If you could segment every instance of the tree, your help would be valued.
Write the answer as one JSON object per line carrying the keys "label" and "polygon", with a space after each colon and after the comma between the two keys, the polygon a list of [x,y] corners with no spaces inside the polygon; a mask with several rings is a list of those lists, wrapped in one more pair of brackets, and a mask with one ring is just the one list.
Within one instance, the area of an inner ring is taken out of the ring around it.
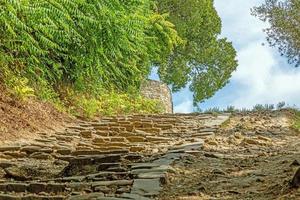
{"label": "tree", "polygon": [[168,20],[174,24],[179,35],[184,41],[184,45],[177,46],[165,62],[159,64],[159,74],[162,80],[171,86],[173,91],[177,91],[188,84],[190,85],[190,90],[194,92],[194,103],[201,102],[214,95],[216,91],[225,86],[231,76],[231,73],[237,68],[236,52],[231,43],[224,38],[220,38],[221,28],[221,20],[216,11],[213,4],[213,0],[158,0],[158,8],[159,12],[168,14]]}
{"label": "tree", "polygon": [[102,87],[119,89],[124,91],[131,87],[138,87],[139,83],[149,74],[152,63],[159,62],[168,55],[181,40],[178,36],[173,24],[167,21],[165,16],[161,15],[154,11],[152,0],[47,0],[20,0],[16,1],[2,0],[0,4],[0,71],[5,65],[30,79],[34,83],[37,79],[48,83],[52,86],[58,83],[68,83],[82,90]]}
{"label": "tree", "polygon": [[260,6],[256,7],[252,10],[252,14],[257,17],[261,20],[270,24],[270,27],[265,29],[267,36],[267,40],[272,47],[277,47],[282,56],[287,57],[289,64],[295,64],[295,66],[300,66],[300,11],[300,0],[266,0],[264,4]]}

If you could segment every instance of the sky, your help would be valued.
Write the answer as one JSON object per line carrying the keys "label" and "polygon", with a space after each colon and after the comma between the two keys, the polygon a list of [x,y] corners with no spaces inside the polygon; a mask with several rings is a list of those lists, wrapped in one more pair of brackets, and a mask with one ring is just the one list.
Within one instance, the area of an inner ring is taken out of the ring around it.
{"label": "sky", "polygon": [[[201,110],[214,107],[225,108],[228,106],[234,106],[237,108],[251,108],[257,104],[275,104],[284,101],[291,106],[300,106],[300,69],[288,64],[286,59],[280,56],[276,49],[269,47],[266,41],[266,35],[262,30],[267,27],[267,24],[262,22],[250,14],[250,9],[255,6],[263,4],[264,0],[215,0],[215,6],[222,20],[222,37],[226,37],[232,42],[237,52],[237,57],[239,64],[236,71],[233,73],[229,83],[212,97],[200,105]],[[174,94],[173,93],[174,108],[174,112],[187,113],[194,111],[193,104],[192,93],[186,88]],[[157,75],[153,72],[152,78],[157,79]]]}

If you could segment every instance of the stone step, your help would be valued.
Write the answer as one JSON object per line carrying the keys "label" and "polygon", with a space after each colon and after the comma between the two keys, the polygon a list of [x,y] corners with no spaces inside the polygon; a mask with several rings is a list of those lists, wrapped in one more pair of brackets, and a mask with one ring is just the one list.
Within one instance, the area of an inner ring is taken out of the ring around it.
{"label": "stone step", "polygon": [[64,196],[55,196],[51,195],[47,196],[41,195],[29,195],[21,196],[6,194],[0,194],[0,200],[64,200],[67,198]]}
{"label": "stone step", "polygon": [[176,172],[171,166],[174,161],[179,160],[182,156],[193,155],[199,153],[203,144],[202,138],[215,134],[218,128],[215,124],[215,116],[194,114],[190,115],[174,115],[165,114],[161,115],[139,115],[104,117],[89,122],[81,120],[77,125],[69,126],[66,130],[53,133],[39,134],[40,138],[5,146],[0,147],[0,195],[0,199],[79,199],[130,200],[146,200],[157,198],[164,184],[168,183],[168,174]]}
{"label": "stone step", "polygon": [[161,183],[159,178],[155,179],[134,179],[134,182],[132,187],[131,194],[136,194],[147,197],[153,197],[158,196],[162,189]]}
{"label": "stone step", "polygon": [[21,147],[22,146],[0,146],[0,152],[13,151],[19,151]]}

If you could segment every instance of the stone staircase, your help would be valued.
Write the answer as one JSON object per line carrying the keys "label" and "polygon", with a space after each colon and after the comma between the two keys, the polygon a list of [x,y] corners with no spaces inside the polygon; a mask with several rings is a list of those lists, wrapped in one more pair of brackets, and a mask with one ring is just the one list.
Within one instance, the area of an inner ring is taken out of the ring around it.
{"label": "stone staircase", "polygon": [[160,192],[164,184],[168,184],[168,173],[175,173],[170,164],[188,154],[192,154],[200,150],[204,138],[211,135],[217,130],[219,125],[229,117],[225,115],[220,116],[193,114],[165,114],[163,115],[141,115],[106,117],[93,121],[81,121],[76,125],[69,126],[65,131],[52,134],[44,133],[39,133],[40,137],[29,141],[23,141],[7,146],[0,146],[0,200],[61,200],[65,199],[76,200],[88,200],[92,199],[103,200],[123,200],[130,199],[141,200],[154,199]]}

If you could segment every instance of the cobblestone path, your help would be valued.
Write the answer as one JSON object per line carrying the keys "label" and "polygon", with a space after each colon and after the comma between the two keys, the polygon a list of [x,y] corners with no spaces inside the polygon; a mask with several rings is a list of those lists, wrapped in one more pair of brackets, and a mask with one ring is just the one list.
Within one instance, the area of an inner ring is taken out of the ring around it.
{"label": "cobblestone path", "polygon": [[164,185],[168,183],[168,175],[176,172],[170,165],[175,161],[196,153],[200,150],[205,138],[214,134],[218,128],[228,117],[227,115],[214,116],[210,115],[191,114],[187,115],[182,114],[166,115],[139,115],[112,117],[107,117],[92,121],[81,121],[77,124],[67,127],[64,131],[51,134],[39,132],[39,137],[28,141],[21,141],[5,146],[0,146],[0,200],[60,200],[64,199],[77,200],[127,200],[133,199],[140,200],[155,199],[160,193]]}

